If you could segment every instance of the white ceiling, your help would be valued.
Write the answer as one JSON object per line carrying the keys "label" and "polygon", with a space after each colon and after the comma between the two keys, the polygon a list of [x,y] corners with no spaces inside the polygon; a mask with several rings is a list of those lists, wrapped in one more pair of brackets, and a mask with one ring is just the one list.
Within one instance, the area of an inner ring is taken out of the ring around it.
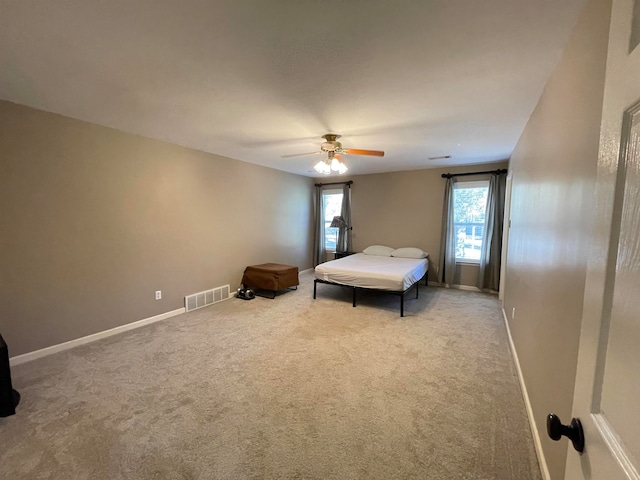
{"label": "white ceiling", "polygon": [[[318,157],[281,158],[282,155],[318,150],[324,133],[339,133],[344,147],[385,150],[385,158],[347,156],[350,175],[499,161],[508,158],[554,67],[585,0],[81,0],[0,0],[0,98],[10,101],[225,156],[309,176]],[[430,161],[429,156],[453,155],[449,161]]]}

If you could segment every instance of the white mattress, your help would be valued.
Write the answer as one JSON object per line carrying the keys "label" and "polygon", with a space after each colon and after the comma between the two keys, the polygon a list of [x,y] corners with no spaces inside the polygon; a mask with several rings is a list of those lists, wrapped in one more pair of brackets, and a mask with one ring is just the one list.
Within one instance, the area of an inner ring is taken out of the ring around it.
{"label": "white mattress", "polygon": [[403,291],[422,278],[428,269],[428,259],[416,259],[378,256],[360,253],[319,264],[315,269],[315,277],[322,280],[345,285],[374,289],[396,291]]}

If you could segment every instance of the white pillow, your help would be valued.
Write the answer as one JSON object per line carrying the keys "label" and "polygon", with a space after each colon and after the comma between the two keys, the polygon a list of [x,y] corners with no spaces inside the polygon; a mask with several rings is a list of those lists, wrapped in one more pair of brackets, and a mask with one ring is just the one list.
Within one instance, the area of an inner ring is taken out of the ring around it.
{"label": "white pillow", "polygon": [[423,258],[427,258],[429,254],[418,248],[412,247],[404,247],[393,250],[391,256],[395,257],[410,258],[414,258],[418,259]]}
{"label": "white pillow", "polygon": [[394,249],[390,247],[379,245],[374,245],[364,248],[363,253],[368,255],[383,256],[390,257]]}

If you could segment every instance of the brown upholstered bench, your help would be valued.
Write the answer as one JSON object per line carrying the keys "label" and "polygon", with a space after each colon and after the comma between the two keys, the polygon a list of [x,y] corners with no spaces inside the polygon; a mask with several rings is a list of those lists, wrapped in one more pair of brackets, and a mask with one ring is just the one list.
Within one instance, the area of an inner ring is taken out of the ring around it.
{"label": "brown upholstered bench", "polygon": [[242,284],[247,287],[257,290],[273,291],[273,296],[270,298],[275,298],[277,291],[299,286],[298,271],[298,267],[289,265],[270,263],[265,264],[249,266],[245,269],[242,279]]}

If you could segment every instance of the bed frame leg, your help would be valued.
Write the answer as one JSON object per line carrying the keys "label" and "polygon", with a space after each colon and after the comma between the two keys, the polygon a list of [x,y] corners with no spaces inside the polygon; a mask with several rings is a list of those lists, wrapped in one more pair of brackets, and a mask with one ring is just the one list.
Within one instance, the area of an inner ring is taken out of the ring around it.
{"label": "bed frame leg", "polygon": [[401,297],[401,302],[400,309],[401,317],[405,316],[404,315],[404,294],[402,294]]}
{"label": "bed frame leg", "polygon": [[356,307],[356,287],[353,287],[353,307]]}
{"label": "bed frame leg", "polygon": [[314,280],[314,284],[313,299],[316,299],[317,280]]}

